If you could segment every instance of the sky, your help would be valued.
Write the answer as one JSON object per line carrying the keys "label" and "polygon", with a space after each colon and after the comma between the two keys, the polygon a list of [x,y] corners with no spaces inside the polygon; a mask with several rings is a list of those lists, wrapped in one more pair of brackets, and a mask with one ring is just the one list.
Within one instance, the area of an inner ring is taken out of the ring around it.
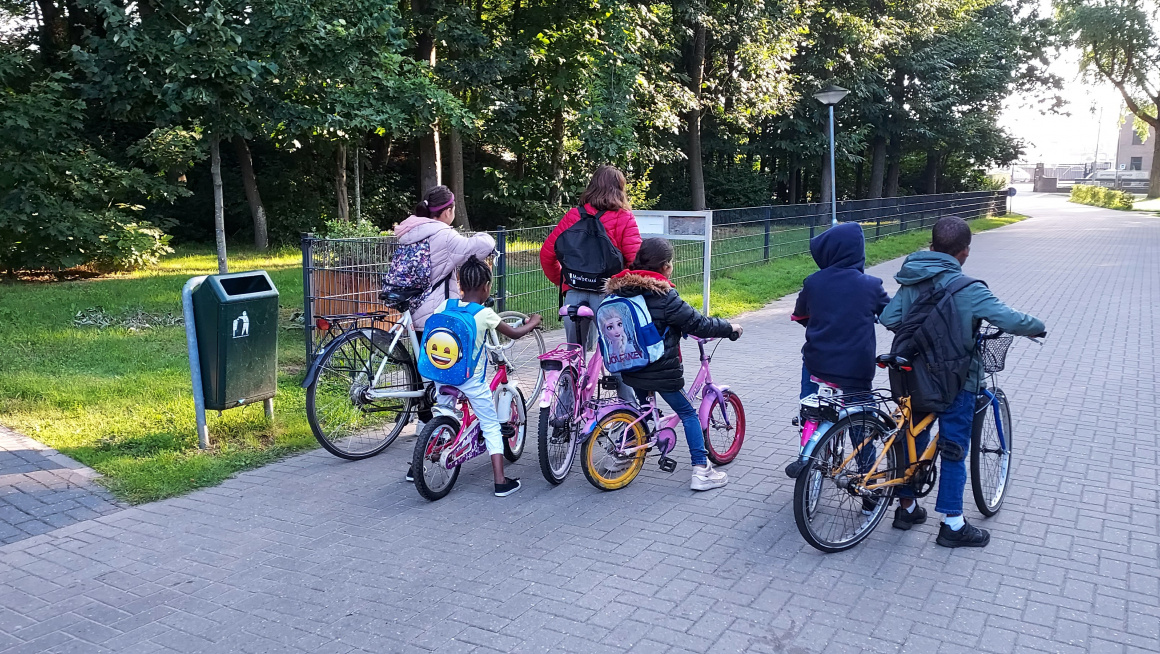
{"label": "sky", "polygon": [[1050,71],[1064,79],[1064,88],[1060,94],[1068,102],[1062,110],[1068,115],[1044,114],[1031,97],[1012,96],[1005,102],[1000,124],[1026,142],[1026,152],[1023,159],[1025,163],[1068,164],[1091,162],[1095,160],[1097,144],[1100,161],[1113,161],[1123,105],[1119,92],[1109,84],[1086,81],[1079,75],[1078,52],[1065,51],[1049,67]]}

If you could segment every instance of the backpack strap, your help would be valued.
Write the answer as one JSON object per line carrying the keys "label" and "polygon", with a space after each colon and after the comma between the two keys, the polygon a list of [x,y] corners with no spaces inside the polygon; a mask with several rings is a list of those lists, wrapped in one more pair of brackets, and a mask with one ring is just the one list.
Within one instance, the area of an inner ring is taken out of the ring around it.
{"label": "backpack strap", "polygon": [[980,283],[987,287],[987,284],[983,281],[968,277],[964,275],[960,275],[944,287],[948,294],[953,295],[970,285],[976,283]]}
{"label": "backpack strap", "polygon": [[602,211],[594,215],[593,214],[589,214],[583,205],[578,207],[579,216],[581,220],[587,217],[592,217],[598,220],[608,212],[606,211]]}

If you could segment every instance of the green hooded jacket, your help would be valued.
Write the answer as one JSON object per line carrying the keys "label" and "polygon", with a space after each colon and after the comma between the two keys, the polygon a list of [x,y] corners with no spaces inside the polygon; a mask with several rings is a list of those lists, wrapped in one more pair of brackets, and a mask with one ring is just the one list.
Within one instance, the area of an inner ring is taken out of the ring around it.
{"label": "green hooded jacket", "polygon": [[[951,255],[930,251],[921,251],[909,255],[894,279],[902,286],[881,314],[880,323],[893,332],[902,322],[919,292],[918,284],[932,278],[937,287],[944,287],[963,274],[960,263]],[[1045,331],[1044,323],[1037,318],[1014,310],[1005,305],[983,284],[971,284],[954,295],[959,315],[963,318],[961,342],[973,344],[982,319],[1010,333],[1023,336],[1032,336]],[[982,360],[977,354],[963,389],[976,393],[982,376]]]}

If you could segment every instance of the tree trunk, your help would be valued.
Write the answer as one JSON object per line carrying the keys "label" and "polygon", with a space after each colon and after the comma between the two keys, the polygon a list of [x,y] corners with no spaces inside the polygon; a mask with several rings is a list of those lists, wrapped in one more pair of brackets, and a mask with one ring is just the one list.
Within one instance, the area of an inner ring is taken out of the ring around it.
{"label": "tree trunk", "polygon": [[349,222],[349,202],[347,184],[346,143],[339,143],[336,148],[335,157],[335,186],[337,210],[337,219],[343,222]]}
{"label": "tree trunk", "polygon": [[354,178],[355,200],[355,218],[356,222],[362,222],[361,201],[361,147],[356,144],[353,164]]}
{"label": "tree trunk", "polygon": [[787,179],[787,204],[798,204],[798,186],[799,188],[798,169],[795,167],[790,167]]}
{"label": "tree trunk", "polygon": [[40,10],[42,26],[41,45],[43,52],[47,59],[54,60],[69,50],[70,46],[68,22],[62,9],[58,7],[55,0],[37,0],[37,4]]}
{"label": "tree trunk", "polygon": [[[442,165],[440,149],[440,138],[437,123],[431,126],[432,132],[419,137],[418,145],[420,170],[420,194],[424,195],[433,187],[442,184]],[[417,51],[418,59],[426,63],[433,69],[436,64],[436,49],[434,37],[426,28],[419,32],[417,39]],[[417,17],[427,12],[429,3],[425,0],[412,0],[412,11]]]}
{"label": "tree trunk", "polygon": [[884,192],[884,197],[898,197],[902,152],[900,137],[896,137],[890,140],[888,158],[889,162],[887,170],[886,181]]}
{"label": "tree trunk", "polygon": [[213,185],[214,201],[214,221],[219,275],[228,273],[224,219],[224,205],[221,168],[219,137],[215,134],[211,139],[211,173]]}
{"label": "tree trunk", "polygon": [[704,210],[707,206],[705,190],[701,142],[701,99],[706,47],[706,26],[699,19],[693,27],[693,42],[686,49],[686,67],[690,80],[690,89],[695,97],[694,106],[686,115],[687,147],[686,153],[688,160],[690,180],[690,195],[693,210]]}
{"label": "tree trunk", "polygon": [[548,198],[549,204],[560,206],[562,198],[562,187],[564,176],[565,134],[565,124],[563,106],[557,108],[553,118],[552,131],[552,149],[550,174],[551,182]]}
{"label": "tree trunk", "polygon": [[1152,136],[1153,144],[1153,159],[1149,175],[1149,190],[1147,194],[1148,199],[1160,197],[1160,129],[1153,128]]}
{"label": "tree trunk", "polygon": [[866,196],[869,198],[878,198],[882,197],[886,166],[887,140],[885,136],[879,135],[874,137],[871,148],[871,168],[870,172],[869,185]]}
{"label": "tree trunk", "polygon": [[853,197],[856,199],[862,199],[863,197],[862,191],[864,172],[865,156],[863,159],[858,162],[856,166],[855,176],[854,193]]}
{"label": "tree trunk", "polygon": [[823,163],[821,173],[820,203],[827,203],[831,203],[831,181],[832,171],[830,165],[828,150],[823,156]]}
{"label": "tree trunk", "polygon": [[937,183],[939,171],[939,164],[941,156],[937,149],[932,149],[927,150],[926,157],[926,162],[923,177],[923,183],[924,193],[929,194],[937,194]]}
{"label": "tree trunk", "polygon": [[263,251],[268,248],[268,235],[267,218],[260,195],[253,166],[251,152],[245,139],[239,135],[235,135],[233,141],[241,170],[244,191],[250,208],[254,230],[254,244],[257,249]]}
{"label": "tree trunk", "polygon": [[455,197],[455,217],[452,225],[471,230],[468,214],[464,186],[465,182],[464,175],[463,148],[461,135],[457,129],[452,128],[447,131],[447,159],[449,160],[448,185]]}

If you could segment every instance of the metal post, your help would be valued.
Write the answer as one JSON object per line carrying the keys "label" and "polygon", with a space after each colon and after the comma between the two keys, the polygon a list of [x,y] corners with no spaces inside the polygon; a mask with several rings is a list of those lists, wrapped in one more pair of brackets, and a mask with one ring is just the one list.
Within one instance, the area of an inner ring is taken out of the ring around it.
{"label": "metal post", "polygon": [[771,215],[772,207],[766,207],[766,215],[764,223],[764,244],[763,261],[768,261],[770,257]]}
{"label": "metal post", "polygon": [[829,121],[830,169],[831,177],[830,181],[831,185],[831,209],[832,225],[837,225],[836,208],[836,180],[835,157],[834,118],[834,108],[832,104],[828,106]]}
{"label": "metal post", "polygon": [[[810,239],[813,239],[815,235],[815,231],[817,214],[812,212],[810,215]],[[808,252],[808,246],[807,249]]]}
{"label": "metal post", "polygon": [[267,398],[264,402],[264,407],[265,415],[267,419],[273,419],[274,411],[273,398]]}
{"label": "metal post", "polygon": [[205,409],[204,395],[193,305],[192,294],[206,278],[206,276],[196,276],[187,281],[182,290],[183,317],[187,340],[187,346],[195,410],[196,429],[200,449],[209,449],[209,437]]}
{"label": "metal post", "polygon": [[703,313],[708,316],[710,308],[710,296],[711,286],[710,282],[711,272],[712,230],[713,224],[712,211],[705,212],[705,229],[703,275]]}
{"label": "metal post", "polygon": [[506,227],[502,225],[498,227],[496,239],[496,249],[499,254],[496,265],[497,291],[497,305],[499,312],[506,311],[507,282],[506,277],[506,265],[507,261],[506,252]]}
{"label": "metal post", "polygon": [[313,350],[313,337],[314,321],[312,313],[312,255],[313,233],[301,233],[303,288],[303,298],[304,302],[303,313],[307,366],[313,363],[315,354]]}

